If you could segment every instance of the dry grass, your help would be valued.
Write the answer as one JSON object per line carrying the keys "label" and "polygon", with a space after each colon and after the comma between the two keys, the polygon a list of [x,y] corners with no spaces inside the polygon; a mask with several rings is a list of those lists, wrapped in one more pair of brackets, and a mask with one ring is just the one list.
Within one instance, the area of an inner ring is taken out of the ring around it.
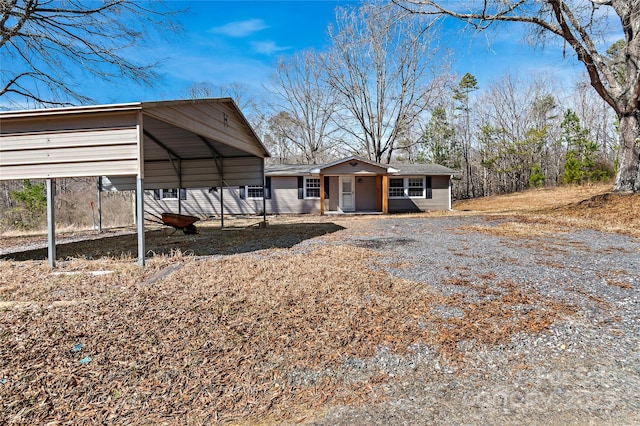
{"label": "dry grass", "polygon": [[453,206],[454,210],[466,212],[500,213],[533,212],[541,210],[545,211],[554,208],[564,206],[568,204],[579,202],[592,197],[606,193],[611,191],[611,184],[593,184],[578,186],[568,186],[549,188],[530,189],[526,191],[510,194],[485,197],[467,200],[460,200],[455,202]]}
{"label": "dry grass", "polygon": [[516,237],[565,233],[577,228],[591,229],[640,237],[640,194],[617,194],[610,191],[610,185],[592,185],[563,187],[551,189],[536,189],[514,194],[456,202],[453,207],[460,214],[485,214],[490,217],[511,218],[511,220],[504,221],[497,226],[487,227],[477,226],[475,230]]}
{"label": "dry grass", "polygon": [[[53,274],[41,263],[4,262],[0,283],[0,297],[4,302],[0,376],[6,380],[0,389],[6,420],[35,423],[59,422],[163,423],[182,415],[189,424],[206,424],[215,421],[246,421],[270,417],[274,422],[317,415],[329,404],[360,404],[381,398],[377,385],[391,379],[378,369],[351,378],[341,365],[347,358],[370,359],[381,346],[399,354],[407,354],[413,344],[428,344],[450,361],[464,361],[463,341],[480,345],[500,344],[519,332],[538,332],[549,326],[559,314],[570,312],[570,308],[552,305],[530,291],[525,295],[514,283],[500,283],[497,291],[487,284],[462,282],[474,289],[473,301],[458,294],[451,296],[434,295],[426,285],[392,277],[372,263],[374,250],[345,246],[322,246],[302,254],[283,249],[203,259],[177,254],[153,257],[145,272],[119,260],[69,261],[64,269],[78,274]],[[437,312],[437,308],[456,309],[461,315],[445,319]],[[167,276],[158,273],[175,264],[182,266]],[[113,272],[108,274],[90,274],[96,267]],[[162,277],[150,283],[149,277]]]}

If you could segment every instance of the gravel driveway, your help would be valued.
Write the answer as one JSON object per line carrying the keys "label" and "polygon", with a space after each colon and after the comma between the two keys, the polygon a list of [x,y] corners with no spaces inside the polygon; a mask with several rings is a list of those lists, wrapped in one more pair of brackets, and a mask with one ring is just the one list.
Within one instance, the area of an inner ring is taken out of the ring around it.
{"label": "gravel driveway", "polygon": [[[347,228],[338,244],[349,243],[376,249],[385,268],[395,276],[421,282],[438,292],[449,295],[459,293],[468,301],[493,297],[503,291],[504,281],[514,283],[527,294],[536,294],[543,300],[575,308],[571,313],[558,316],[548,330],[538,333],[520,333],[507,343],[495,346],[479,345],[472,340],[463,342],[465,354],[463,363],[446,361],[426,347],[414,347],[414,354],[398,357],[381,348],[374,359],[352,360],[343,367],[355,376],[375,368],[381,369],[394,379],[383,385],[383,402],[330,410],[322,419],[310,422],[319,425],[383,424],[440,424],[455,425],[478,424],[597,424],[628,425],[640,423],[640,242],[624,236],[587,230],[539,232],[527,237],[503,235],[502,228],[511,221],[507,218],[447,217],[429,219],[392,217],[366,223],[366,229]],[[441,314],[444,319],[464,315],[460,310],[443,307]],[[474,287],[480,285],[496,291],[477,292]]]}
{"label": "gravel driveway", "polygon": [[[243,258],[292,255],[338,246],[341,254],[356,247],[372,249],[376,256],[364,257],[363,264],[392,275],[394,283],[410,281],[411,285],[396,288],[427,289],[437,303],[420,310],[430,317],[414,318],[423,331],[448,334],[440,341],[419,344],[412,334],[407,336],[409,350],[401,354],[380,346],[370,358],[347,356],[323,371],[290,369],[282,383],[293,388],[313,387],[314,379],[331,378],[343,383],[369,387],[367,403],[328,407],[319,406],[290,420],[295,424],[332,425],[523,425],[640,425],[640,241],[626,236],[581,229],[563,229],[501,216],[429,216],[391,216],[298,218],[298,223],[289,224],[285,233],[274,225],[251,233],[229,232],[214,242],[206,231],[196,236],[161,237],[160,232],[148,234],[148,250],[162,254],[183,244],[196,256],[183,260],[193,267],[237,252]],[[129,235],[82,243],[77,242],[60,251],[88,253],[91,247],[97,256],[112,252],[111,244],[130,251],[136,248],[135,236]],[[123,295],[145,294],[146,283],[123,290]],[[46,249],[20,255],[28,259],[43,259]],[[447,351],[447,342],[456,345]],[[390,300],[398,306],[398,296]]]}

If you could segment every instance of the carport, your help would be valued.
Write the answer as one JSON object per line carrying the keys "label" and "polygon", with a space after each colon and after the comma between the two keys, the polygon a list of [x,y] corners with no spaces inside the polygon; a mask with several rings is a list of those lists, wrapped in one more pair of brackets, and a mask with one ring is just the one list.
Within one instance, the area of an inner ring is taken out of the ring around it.
{"label": "carport", "polygon": [[55,267],[55,221],[54,212],[55,178],[99,176],[101,190],[136,190],[136,219],[138,239],[138,259],[141,267],[145,262],[144,213],[144,190],[171,188],[193,188],[256,185],[264,185],[264,159],[270,155],[234,101],[229,98],[148,102],[1,112],[0,117],[0,180],[46,179],[48,235],[48,255],[50,266]]}

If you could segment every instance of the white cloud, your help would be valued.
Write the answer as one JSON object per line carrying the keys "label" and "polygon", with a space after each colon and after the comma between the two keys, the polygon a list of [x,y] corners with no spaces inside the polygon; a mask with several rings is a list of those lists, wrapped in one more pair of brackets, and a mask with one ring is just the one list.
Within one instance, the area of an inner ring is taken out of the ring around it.
{"label": "white cloud", "polygon": [[275,53],[289,49],[289,47],[279,46],[273,41],[263,41],[259,42],[252,42],[252,45],[255,51],[258,53],[266,55],[271,55]]}
{"label": "white cloud", "polygon": [[211,28],[209,31],[211,33],[225,35],[225,36],[237,38],[246,37],[262,30],[269,28],[263,20],[259,19],[248,19],[250,20],[238,21],[233,21],[221,26]]}

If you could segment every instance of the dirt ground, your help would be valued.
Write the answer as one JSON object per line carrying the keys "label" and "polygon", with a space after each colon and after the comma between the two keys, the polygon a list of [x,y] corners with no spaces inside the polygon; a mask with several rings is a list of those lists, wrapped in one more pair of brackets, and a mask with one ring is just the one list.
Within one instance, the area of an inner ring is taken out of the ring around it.
{"label": "dirt ground", "polygon": [[222,230],[214,223],[202,223],[198,235],[167,235],[158,229],[147,232],[147,267],[142,270],[135,265],[136,236],[125,231],[92,240],[79,241],[92,235],[75,234],[58,247],[59,266],[49,270],[41,237],[25,241],[3,239],[0,281],[0,422],[7,424],[88,423],[157,424],[435,424],[640,424],[640,242],[632,236],[534,221],[529,217],[458,214],[273,218],[265,229],[251,222],[238,222],[235,229]]}

